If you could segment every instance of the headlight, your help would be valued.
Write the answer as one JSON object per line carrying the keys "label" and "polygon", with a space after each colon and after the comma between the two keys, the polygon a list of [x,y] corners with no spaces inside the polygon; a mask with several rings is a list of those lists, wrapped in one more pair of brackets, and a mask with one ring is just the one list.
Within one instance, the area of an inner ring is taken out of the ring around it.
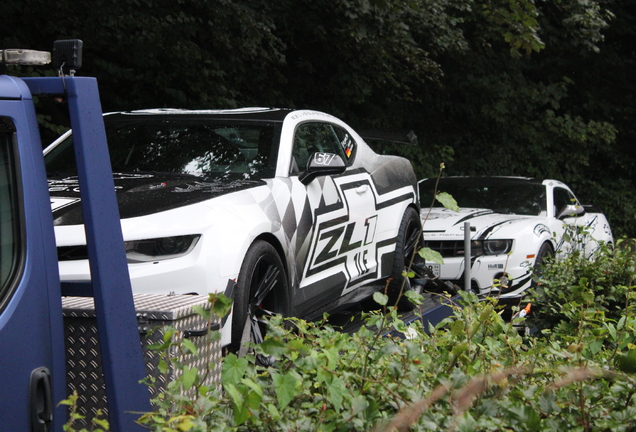
{"label": "headlight", "polygon": [[128,263],[136,263],[157,261],[176,258],[186,255],[195,247],[201,235],[184,235],[182,236],[177,236],[133,241],[125,242],[126,255]]}
{"label": "headlight", "polygon": [[511,251],[512,245],[512,240],[472,240],[471,243],[471,256],[494,255],[499,255],[506,254]]}
{"label": "headlight", "polygon": [[512,240],[483,240],[483,251],[485,255],[498,255],[507,254],[511,250],[512,244]]}

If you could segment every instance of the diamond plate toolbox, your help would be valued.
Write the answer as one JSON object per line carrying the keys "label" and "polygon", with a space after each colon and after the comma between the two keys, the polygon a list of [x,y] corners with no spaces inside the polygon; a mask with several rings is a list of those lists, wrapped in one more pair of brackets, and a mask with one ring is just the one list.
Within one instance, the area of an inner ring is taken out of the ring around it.
{"label": "diamond plate toolbox", "polygon": [[[151,345],[163,342],[164,333],[163,328],[168,325],[177,331],[178,337],[188,337],[198,349],[199,355],[180,355],[179,361],[202,372],[209,368],[205,385],[217,385],[220,381],[222,350],[220,340],[211,341],[208,337],[208,324],[205,319],[193,311],[193,306],[198,305],[209,310],[208,296],[178,295],[134,294],[134,301],[147,375],[155,381],[148,386],[151,399],[165,390],[168,381],[175,377],[175,371],[171,369],[165,375],[157,369],[162,356],[158,351],[147,349]],[[62,297],[66,348],[67,394],[78,393],[78,413],[86,418],[76,422],[80,427],[87,427],[99,408],[104,412],[103,419],[107,416],[107,400],[101,362],[97,325],[92,298],[82,297]],[[214,316],[209,328],[213,330],[219,328],[221,320]],[[178,356],[174,346],[169,356]]]}

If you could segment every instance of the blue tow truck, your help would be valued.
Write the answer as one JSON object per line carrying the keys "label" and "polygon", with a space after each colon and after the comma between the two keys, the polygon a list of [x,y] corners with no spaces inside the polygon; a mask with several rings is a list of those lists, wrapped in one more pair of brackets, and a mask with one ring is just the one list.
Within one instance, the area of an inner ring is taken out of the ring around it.
{"label": "blue tow truck", "polygon": [[[139,413],[150,409],[148,390],[140,381],[145,375],[142,352],[125,255],[97,84],[95,78],[75,77],[73,71],[81,66],[81,40],[56,41],[52,55],[53,66],[60,72],[58,77],[22,78],[0,75],[0,390],[0,430],[17,432],[36,431],[61,431],[66,419],[65,407],[58,404],[66,395],[65,347],[61,296],[67,293],[93,297],[99,333],[104,379],[108,401],[109,423],[113,431],[143,430],[134,421]],[[61,286],[59,276],[50,200],[34,102],[35,96],[56,96],[66,100],[75,137],[75,147],[92,278],[91,284]],[[48,63],[52,53],[24,50],[0,50],[3,64],[30,65]]]}

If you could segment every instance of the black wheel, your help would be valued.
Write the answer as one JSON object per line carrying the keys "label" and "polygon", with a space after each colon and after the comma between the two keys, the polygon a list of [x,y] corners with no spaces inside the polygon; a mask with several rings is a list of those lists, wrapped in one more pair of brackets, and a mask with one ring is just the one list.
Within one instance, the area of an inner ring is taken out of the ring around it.
{"label": "black wheel", "polygon": [[535,263],[533,267],[533,272],[532,285],[536,286],[541,275],[541,271],[546,262],[554,257],[554,252],[553,248],[549,242],[544,242],[541,246],[537,254],[535,259]]}
{"label": "black wheel", "polygon": [[232,324],[232,337],[230,351],[243,355],[248,349],[243,345],[248,341],[258,343],[262,342],[265,334],[266,324],[264,317],[284,312],[287,289],[287,279],[282,261],[277,251],[269,242],[258,240],[251,245],[242,264],[235,289]]}
{"label": "black wheel", "polygon": [[[413,283],[422,278],[417,275],[418,270],[417,263],[420,258],[416,251],[422,244],[422,240],[421,221],[420,216],[416,210],[409,207],[405,212],[402,220],[396,241],[396,246],[390,284],[388,292],[389,298],[389,304],[397,304],[398,308],[402,310],[412,310],[416,306],[403,295],[408,291],[413,290],[422,291],[422,285],[418,283]],[[404,272],[409,270],[416,273],[416,277],[412,279],[404,276]]]}

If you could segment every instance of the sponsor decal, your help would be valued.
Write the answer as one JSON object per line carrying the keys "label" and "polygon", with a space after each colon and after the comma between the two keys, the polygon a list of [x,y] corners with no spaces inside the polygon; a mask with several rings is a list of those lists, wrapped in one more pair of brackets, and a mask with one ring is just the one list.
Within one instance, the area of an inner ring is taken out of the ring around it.
{"label": "sponsor decal", "polygon": [[352,156],[353,152],[354,143],[350,136],[347,134],[341,143],[342,146],[345,154],[348,160],[351,156]]}
{"label": "sponsor decal", "polygon": [[307,272],[307,277],[343,262],[347,265],[353,263],[356,271],[349,274],[365,274],[369,272],[367,264],[369,255],[373,253],[372,246],[378,219],[376,214],[366,219],[363,226],[355,221],[318,230],[317,240]]}

